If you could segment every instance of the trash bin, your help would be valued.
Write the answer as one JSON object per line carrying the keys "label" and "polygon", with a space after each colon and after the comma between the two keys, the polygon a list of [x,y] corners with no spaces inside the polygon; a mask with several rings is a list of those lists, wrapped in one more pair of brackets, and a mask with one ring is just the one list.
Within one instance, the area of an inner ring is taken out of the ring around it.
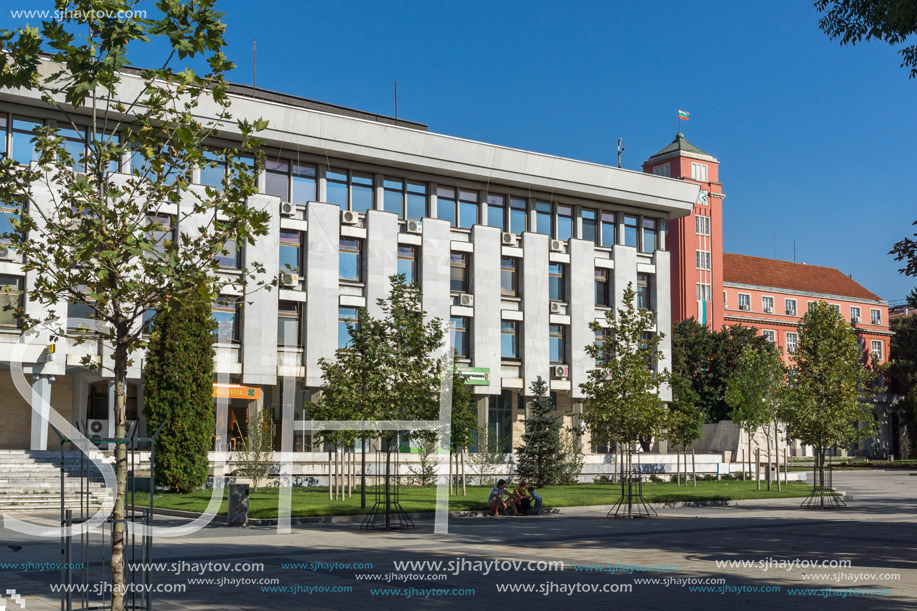
{"label": "trash bin", "polygon": [[228,520],[229,526],[243,526],[247,524],[249,512],[249,484],[229,484]]}

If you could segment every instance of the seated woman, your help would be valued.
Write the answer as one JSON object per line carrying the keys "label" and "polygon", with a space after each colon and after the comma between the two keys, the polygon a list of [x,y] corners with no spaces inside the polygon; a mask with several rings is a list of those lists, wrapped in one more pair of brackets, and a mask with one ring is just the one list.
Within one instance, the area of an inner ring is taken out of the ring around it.
{"label": "seated woman", "polygon": [[526,483],[522,480],[514,490],[511,499],[512,503],[514,504],[517,515],[525,515],[527,512],[531,501],[527,495],[527,488]]}
{"label": "seated woman", "polygon": [[[501,514],[505,514],[508,503],[502,500],[504,495],[509,495],[509,493],[506,489],[506,480],[500,479],[495,487],[491,490],[488,501],[489,510],[493,512],[492,516],[496,517]],[[515,507],[513,504],[512,508],[515,514]]]}

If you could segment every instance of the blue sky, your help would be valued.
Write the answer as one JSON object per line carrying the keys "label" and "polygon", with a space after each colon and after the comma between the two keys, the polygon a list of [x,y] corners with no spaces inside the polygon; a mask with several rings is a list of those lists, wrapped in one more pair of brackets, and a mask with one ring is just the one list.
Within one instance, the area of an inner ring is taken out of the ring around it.
{"label": "blue sky", "polygon": [[257,38],[257,85],[262,87],[385,114],[393,113],[392,83],[399,81],[399,116],[429,124],[431,131],[613,165],[617,138],[625,138],[624,167],[637,170],[647,157],[670,142],[677,128],[676,108],[691,111],[691,121],[680,123],[690,142],[720,159],[725,199],[725,250],[792,261],[794,239],[798,261],[836,267],[885,299],[901,299],[917,282],[897,273],[898,266],[887,253],[896,240],[914,231],[909,224],[917,218],[917,127],[914,113],[917,81],[909,79],[894,49],[881,43],[842,48],[817,28],[818,13],[805,1],[736,2],[430,1],[277,1],[223,0],[230,56],[240,67],[231,75],[236,82],[251,83],[251,40]]}

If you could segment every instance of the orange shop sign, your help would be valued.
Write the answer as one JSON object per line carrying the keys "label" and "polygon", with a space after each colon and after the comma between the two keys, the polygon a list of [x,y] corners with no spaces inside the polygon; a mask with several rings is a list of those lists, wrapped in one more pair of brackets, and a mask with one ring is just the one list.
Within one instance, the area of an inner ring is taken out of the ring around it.
{"label": "orange shop sign", "polygon": [[257,387],[251,387],[234,384],[215,384],[213,386],[213,392],[212,396],[215,397],[238,399],[257,400],[261,398],[261,389]]}

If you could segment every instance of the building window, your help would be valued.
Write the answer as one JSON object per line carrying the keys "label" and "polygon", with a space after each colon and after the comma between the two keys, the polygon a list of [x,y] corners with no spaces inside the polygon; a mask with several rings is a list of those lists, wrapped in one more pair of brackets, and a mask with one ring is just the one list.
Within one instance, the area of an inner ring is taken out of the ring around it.
{"label": "building window", "polygon": [[763,296],[762,299],[762,311],[766,313],[774,313],[774,301],[773,297]]}
{"label": "building window", "polygon": [[347,325],[355,326],[358,321],[358,309],[354,307],[339,307],[338,326],[338,348],[345,348],[351,345],[351,337]]}
{"label": "building window", "polygon": [[346,170],[334,171],[329,169],[326,173],[326,198],[329,203],[337,205],[343,209],[348,209],[363,214],[374,207],[374,191],[372,175],[359,173]]}
{"label": "building window", "polygon": [[280,272],[285,272],[299,274],[301,267],[301,252],[302,234],[297,231],[281,230],[279,236],[279,268]]}
{"label": "building window", "polygon": [[836,304],[829,304],[829,308],[830,308],[832,312],[839,315],[840,313],[840,306]]}
{"label": "building window", "polygon": [[773,330],[762,330],[762,336],[768,341],[772,343],[776,343],[776,332]]}
{"label": "building window", "polygon": [[697,235],[709,236],[711,231],[710,218],[709,216],[699,216],[695,216],[695,226]]}
{"label": "building window", "polygon": [[637,273],[637,304],[638,308],[649,310],[653,310],[654,309],[651,297],[651,279],[649,274],[643,273]]}
{"label": "building window", "polygon": [[463,228],[469,228],[478,223],[479,202],[479,194],[473,191],[459,190],[459,200],[458,227]]}
{"label": "building window", "polygon": [[708,168],[705,164],[695,163],[691,164],[692,175],[692,179],[702,182],[708,182]]}
{"label": "building window", "polygon": [[595,305],[598,307],[610,307],[611,303],[610,294],[609,270],[605,268],[595,268]]}
{"label": "building window", "polygon": [[157,311],[155,308],[149,308],[144,311],[142,317],[142,332],[143,336],[148,337],[152,332],[155,322]]}
{"label": "building window", "polygon": [[202,153],[206,164],[199,168],[199,184],[219,190],[223,190],[223,182],[227,173],[227,162],[224,155],[214,151],[206,150]]}
{"label": "building window", "polygon": [[8,117],[6,113],[0,112],[0,154],[5,155],[7,148],[8,130],[9,126]]}
{"label": "building window", "polygon": [[786,351],[789,353],[794,353],[797,351],[798,343],[798,334],[794,332],[786,332]]}
{"label": "building window", "polygon": [[661,164],[663,165],[656,166],[652,169],[652,173],[657,176],[670,177],[670,164]]}
{"label": "building window", "polygon": [[728,309],[728,293],[724,289],[723,294],[723,305],[724,309]]}
{"label": "building window", "polygon": [[696,250],[696,268],[700,270],[711,270],[711,255],[710,251]]}
{"label": "building window", "polygon": [[399,245],[398,250],[398,254],[397,273],[405,276],[406,282],[416,284],[418,281],[417,256],[417,247],[411,246]]}
{"label": "building window", "polygon": [[[238,241],[234,238],[229,238],[223,244],[222,251],[216,255],[216,262],[219,267],[225,269],[240,269],[242,266],[242,251],[238,247]],[[217,230],[223,230],[219,226]]]}
{"label": "building window", "polygon": [[861,316],[861,308],[852,306],[850,308],[850,320],[852,323],[856,323],[860,322]]}
{"label": "building window", "polygon": [[488,425],[489,447],[485,451],[496,451],[506,453],[512,453],[512,391],[504,390],[500,396],[492,395],[488,397]]}
{"label": "building window", "polygon": [[527,204],[525,199],[511,198],[509,212],[509,231],[518,235],[528,230],[527,223]]}
{"label": "building window", "polygon": [[879,340],[871,340],[871,347],[872,357],[874,361],[881,362],[883,361],[883,342]]}
{"label": "building window", "polygon": [[597,243],[598,230],[596,211],[588,209],[582,209],[580,214],[581,220],[581,239],[595,243]]}
{"label": "building window", "polygon": [[877,309],[871,309],[871,325],[882,325],[882,319],[881,310]]}
{"label": "building window", "polygon": [[601,212],[601,245],[605,247],[613,247],[617,242],[617,234],[615,214],[610,212]]}
{"label": "building window", "polygon": [[553,301],[566,301],[565,280],[565,265],[558,263],[549,263],[549,299]]}
{"label": "building window", "polygon": [[624,246],[638,247],[638,230],[637,217],[624,215],[623,219],[624,225]]}
{"label": "building window", "polygon": [[32,140],[35,136],[33,129],[43,126],[43,121],[35,119],[14,116],[12,121],[11,138],[12,142],[10,147],[12,159],[22,165],[28,165],[33,161],[38,161],[38,153]]}
{"label": "building window", "polygon": [[487,207],[487,214],[486,223],[488,226],[498,228],[500,231],[504,231],[505,221],[505,197],[501,195],[488,194],[486,199]]}
{"label": "building window", "polygon": [[552,204],[545,202],[536,202],[535,206],[536,224],[536,232],[553,237],[552,233],[551,212]]}
{"label": "building window", "polygon": [[566,361],[566,329],[564,325],[552,324],[549,327],[549,343],[550,361],[553,363],[562,363]]}
{"label": "building window", "polygon": [[515,321],[502,320],[501,323],[501,359],[518,360],[520,354],[518,336],[519,338],[519,323]]}
{"label": "building window", "polygon": [[157,254],[160,259],[169,247],[175,240],[175,228],[173,224],[173,216],[164,214],[149,214],[146,219],[147,225],[146,234],[152,245],[154,254],[148,253],[151,257],[156,258]]}
{"label": "building window", "polygon": [[807,304],[807,310],[808,312],[812,312],[816,307],[818,302],[813,301],[809,301]]}
{"label": "building window", "polygon": [[468,317],[459,316],[450,318],[455,331],[454,338],[454,342],[455,356],[461,358],[470,358],[469,345],[469,321]]}
{"label": "building window", "polygon": [[450,289],[452,292],[463,293],[469,293],[468,272],[468,253],[457,253],[453,252],[451,256],[450,283]]}
{"label": "building window", "polygon": [[697,300],[705,302],[712,301],[712,288],[710,284],[702,283],[697,283],[696,288]]}
{"label": "building window", "polygon": [[20,325],[20,320],[16,315],[16,310],[22,308],[23,293],[22,288],[22,278],[16,276],[0,275],[0,327],[7,328],[18,328]]}
{"label": "building window", "polygon": [[654,253],[657,248],[657,220],[644,218],[643,221],[643,229],[642,252],[649,253]]}
{"label": "building window", "polygon": [[301,304],[297,302],[285,301],[280,301],[278,308],[278,321],[277,346],[302,347],[300,317]]}
{"label": "building window", "polygon": [[426,196],[427,190],[425,184],[386,177],[383,182],[384,192],[383,206],[385,211],[395,213],[400,218],[419,220],[426,216]]}
{"label": "building window", "polygon": [[84,157],[86,153],[86,133],[82,130],[76,130],[71,127],[59,127],[57,130],[57,135],[63,139],[62,146],[64,150],[69,156],[72,162],[71,169],[77,172],[85,171]]}
{"label": "building window", "polygon": [[795,299],[785,299],[785,314],[789,316],[796,316],[797,312],[797,304]]}
{"label": "building window", "polygon": [[340,238],[339,274],[340,280],[360,282],[363,280],[362,267],[362,256],[361,258],[362,245],[361,240],[349,238]]}
{"label": "building window", "polygon": [[573,237],[573,212],[571,206],[558,204],[556,207],[556,223],[555,238],[561,240],[566,241]]}
{"label": "building window", "polygon": [[240,341],[241,304],[233,297],[221,297],[213,304],[212,313],[213,318],[216,323],[216,328],[213,333],[215,342],[221,344],[238,344]]}
{"label": "building window", "polygon": [[738,302],[739,310],[750,311],[750,294],[746,294],[738,293]]}
{"label": "building window", "polygon": [[278,197],[284,202],[303,204],[316,200],[316,167],[279,159],[266,159],[265,163],[266,185],[265,193]]}
{"label": "building window", "polygon": [[455,189],[448,187],[437,187],[437,218],[447,220],[454,227],[456,223],[456,208],[457,202]]}
{"label": "building window", "polygon": [[511,257],[501,257],[501,295],[504,297],[518,297],[518,277],[519,259]]}

